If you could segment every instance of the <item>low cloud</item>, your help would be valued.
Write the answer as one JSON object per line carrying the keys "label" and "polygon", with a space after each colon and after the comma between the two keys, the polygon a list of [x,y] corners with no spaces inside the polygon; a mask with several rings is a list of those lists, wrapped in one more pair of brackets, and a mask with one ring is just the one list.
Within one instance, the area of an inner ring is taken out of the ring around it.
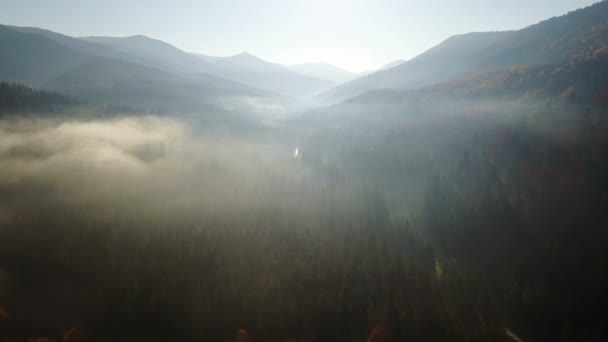
{"label": "low cloud", "polygon": [[[193,132],[186,123],[174,119],[149,116],[80,121],[63,121],[51,119],[7,120],[0,122],[0,187],[5,195],[0,198],[0,215],[5,222],[15,217],[19,212],[52,208],[64,211],[68,209],[85,215],[116,215],[123,211],[133,217],[170,220],[169,216],[196,217],[212,214],[232,216],[258,213],[275,210],[285,210],[294,215],[303,215],[320,206],[314,194],[317,184],[304,166],[294,158],[288,149],[273,143],[257,142],[220,136],[206,137],[199,132]],[[31,217],[33,213],[29,212],[21,216]]]}

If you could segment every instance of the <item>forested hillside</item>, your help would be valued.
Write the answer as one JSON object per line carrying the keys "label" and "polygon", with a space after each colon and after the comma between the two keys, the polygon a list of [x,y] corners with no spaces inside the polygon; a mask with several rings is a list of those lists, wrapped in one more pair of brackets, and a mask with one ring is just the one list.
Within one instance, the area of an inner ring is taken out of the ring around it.
{"label": "forested hillside", "polygon": [[357,96],[370,90],[381,89],[410,90],[446,82],[483,72],[508,70],[512,68],[545,66],[564,63],[577,56],[591,53],[608,45],[608,2],[602,1],[590,6],[565,14],[516,31],[494,32],[478,32],[454,36],[414,58],[394,68],[377,72],[337,87],[320,95],[320,99],[333,103],[339,102]]}
{"label": "forested hillside", "polygon": [[[317,97],[311,95],[333,83],[303,74],[346,80],[356,75],[323,63],[308,63],[290,68],[244,53],[223,57],[187,53],[171,44],[144,36],[77,38],[42,29],[0,25],[0,91],[0,341],[50,342],[124,341],[351,342],[460,341],[608,341],[608,297],[604,288],[608,275],[608,0],[515,31],[457,34],[411,60],[396,62]],[[403,14],[370,2],[362,10],[366,20],[389,12],[387,28],[396,29]],[[252,32],[253,13],[229,7],[230,19]],[[285,32],[277,23],[264,22],[264,46]],[[171,3],[161,11],[163,21],[182,10]],[[289,22],[305,19],[285,2],[292,15]],[[314,43],[326,29],[321,26],[309,36]],[[332,106],[310,107],[323,98]],[[287,50],[285,39],[273,51]],[[339,50],[345,41],[336,41],[330,48]],[[204,13],[187,13],[198,22]],[[222,48],[234,50],[232,37]],[[328,35],[348,33],[341,27]],[[222,3],[209,10],[216,16]],[[308,53],[305,45],[296,54]]]}
{"label": "forested hillside", "polygon": [[444,82],[410,91],[390,90],[372,90],[346,102],[363,105],[377,104],[381,103],[386,106],[403,106],[421,101],[426,102],[439,100],[444,101],[495,101],[514,100],[541,103],[555,102],[594,105],[606,105],[608,90],[608,44],[606,46],[580,54],[559,63],[537,66],[521,66],[509,68],[505,70],[495,69],[473,73]]}
{"label": "forested hillside", "polygon": [[34,89],[22,84],[4,82],[0,82],[0,113],[6,114],[11,113],[42,112],[51,113],[60,111],[69,106],[79,104],[79,100],[65,96],[56,93]]}

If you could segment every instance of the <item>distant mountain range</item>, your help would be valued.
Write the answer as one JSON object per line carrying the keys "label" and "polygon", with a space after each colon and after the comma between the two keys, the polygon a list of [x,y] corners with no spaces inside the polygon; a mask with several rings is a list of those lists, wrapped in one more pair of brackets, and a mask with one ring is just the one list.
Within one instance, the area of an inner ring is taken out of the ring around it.
{"label": "distant mountain range", "polygon": [[378,70],[378,71],[390,69],[400,65],[406,62],[406,60],[396,60],[394,61],[389,63],[385,65],[379,69]]}
{"label": "distant mountain range", "polygon": [[348,71],[327,63],[309,63],[293,65],[289,67],[292,70],[302,74],[332,81],[339,85],[371,74],[377,71],[389,69],[397,66],[405,62],[405,60],[396,60],[387,64],[376,70],[365,71],[357,73]]}
{"label": "distant mountain range", "polygon": [[307,63],[303,64],[292,65],[288,67],[294,71],[302,74],[329,80],[334,82],[337,84],[344,83],[352,80],[360,76],[360,74],[348,71],[327,63]]}
{"label": "distant mountain range", "polygon": [[221,110],[225,101],[265,97],[278,97],[278,95],[203,73],[195,73],[185,69],[178,69],[179,61],[165,60],[154,54],[145,56],[132,53],[96,42],[70,37],[42,29],[0,26],[0,44],[12,47],[0,50],[0,80],[23,83],[44,89],[56,91],[94,101],[142,108],[178,111],[206,110],[210,109]]}
{"label": "distant mountain range", "polygon": [[332,81],[300,73],[294,72],[284,65],[268,62],[250,54],[246,53],[243,53],[228,57],[216,57],[197,54],[194,54],[199,60],[209,64],[209,68],[208,73],[247,85],[276,93],[298,98],[309,97],[315,95],[319,92],[333,87],[337,84]]}
{"label": "distant mountain range", "polygon": [[83,40],[104,44],[114,49],[142,59],[149,59],[157,65],[168,69],[173,72],[195,74],[205,73],[263,90],[282,95],[296,97],[304,97],[313,95],[318,92],[336,86],[333,82],[296,73],[281,65],[268,62],[250,54],[244,53],[229,57],[216,57],[199,54],[189,54],[167,43],[144,36],[133,36],[124,38],[106,37],[84,37]]}
{"label": "distant mountain range", "polygon": [[605,59],[608,43],[608,0],[516,31],[472,33],[454,36],[409,61],[397,60],[371,73],[353,73],[325,63],[315,63],[287,66],[266,61],[247,53],[226,57],[219,57],[185,52],[168,43],[141,35],[121,38],[111,37],[91,37],[77,38],[38,28],[0,26],[0,44],[6,48],[0,50],[0,81],[17,82],[98,102],[170,111],[186,111],[242,109],[254,102],[293,104],[293,99],[314,99],[313,103],[333,104],[359,97],[356,101],[401,101],[406,98],[432,96],[505,96],[530,98],[568,94],[597,98],[606,92]]}
{"label": "distant mountain range", "polygon": [[[334,103],[358,96],[368,91],[381,89],[408,90],[418,89],[442,83],[484,74],[489,76],[504,72],[514,67],[549,66],[567,62],[576,56],[584,55],[602,48],[608,45],[608,1],[603,1],[589,7],[572,12],[560,17],[553,18],[517,31],[472,33],[454,36],[435,47],[408,61],[391,68],[382,70],[339,86],[318,96],[328,103]],[[477,78],[476,82],[484,82],[489,80]]]}
{"label": "distant mountain range", "polygon": [[215,57],[187,53],[167,43],[144,36],[133,36],[124,38],[102,37],[91,37],[77,38],[38,28],[6,26],[0,25],[0,44],[9,48],[0,50],[0,80],[27,84],[38,88],[61,92],[86,99],[114,104],[166,110],[189,111],[204,109],[219,109],[227,107],[243,107],[236,102],[251,103],[251,99],[278,102],[290,102],[289,97],[299,98],[311,96],[322,90],[326,90],[334,86],[334,82],[294,72],[285,66],[268,62],[246,53],[228,57]]}

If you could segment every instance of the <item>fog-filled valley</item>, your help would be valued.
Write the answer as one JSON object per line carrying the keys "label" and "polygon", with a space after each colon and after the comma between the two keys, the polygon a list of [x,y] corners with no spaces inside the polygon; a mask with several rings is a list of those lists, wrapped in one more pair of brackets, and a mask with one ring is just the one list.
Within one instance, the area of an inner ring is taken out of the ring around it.
{"label": "fog-filled valley", "polygon": [[247,53],[224,57],[185,52],[166,42],[144,36],[76,38],[39,28],[0,26],[0,94],[0,340],[13,341],[509,341],[602,341],[607,339],[604,285],[608,279],[608,16],[608,2],[603,2],[515,31],[477,33],[453,37],[413,59],[395,61],[375,71],[355,73],[324,63],[289,65],[272,63]]}

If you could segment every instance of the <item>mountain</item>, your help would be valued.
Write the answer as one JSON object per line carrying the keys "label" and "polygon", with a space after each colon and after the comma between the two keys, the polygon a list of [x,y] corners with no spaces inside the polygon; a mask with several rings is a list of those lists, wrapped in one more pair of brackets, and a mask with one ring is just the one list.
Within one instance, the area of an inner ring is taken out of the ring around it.
{"label": "mountain", "polygon": [[320,95],[325,100],[331,102],[339,102],[373,89],[409,89],[428,85],[443,81],[459,75],[471,69],[472,60],[501,40],[510,32],[502,33],[475,33],[452,37],[435,47],[409,61],[395,67],[378,71],[340,86]]}
{"label": "mountain", "polygon": [[189,53],[189,54],[198,58],[204,61],[205,62],[214,62],[220,60],[225,57],[212,56],[199,53],[191,53],[193,52]]}
{"label": "mountain", "polygon": [[360,78],[365,76],[370,75],[378,71],[385,70],[395,67],[404,63],[407,60],[396,60],[394,61],[389,63],[375,70],[370,70],[358,73],[357,77]]}
{"label": "mountain", "polygon": [[88,56],[104,57],[148,66],[156,68],[163,69],[164,67],[161,63],[157,63],[147,56],[139,56],[127,53],[113,48],[104,44],[88,41],[54,32],[53,31],[32,27],[28,27],[6,26],[11,30],[23,33],[38,35],[52,40],[59,44],[64,48],[66,47],[72,50]]}
{"label": "mountain", "polygon": [[268,62],[250,54],[244,53],[229,57],[217,57],[200,54],[188,53],[168,43],[141,35],[121,38],[113,37],[84,37],[83,40],[106,45],[118,51],[152,62],[152,64],[144,64],[182,75],[193,74],[208,74],[278,94],[295,97],[304,97],[312,95],[320,91],[331,88],[334,84],[328,81],[298,74],[293,72],[281,65]]}
{"label": "mountain", "polygon": [[148,63],[139,63],[145,65],[154,67],[177,74],[187,74],[208,73],[213,69],[212,65],[175,47],[168,43],[141,35],[136,35],[122,38],[114,37],[84,37],[80,40],[101,44],[121,52],[140,59],[148,61]]}
{"label": "mountain", "polygon": [[405,60],[399,59],[401,60],[396,60],[385,65],[378,69],[379,70],[385,70],[390,69],[397,66],[402,64],[406,62],[406,60]]}
{"label": "mountain", "polygon": [[249,70],[261,72],[271,72],[279,70],[284,71],[288,70],[283,66],[284,65],[268,62],[260,58],[249,53],[246,52],[238,54],[215,61],[219,64],[223,64],[230,65]]}
{"label": "mountain", "polygon": [[222,101],[233,100],[240,98],[255,97],[260,95],[249,88],[239,84],[209,75],[196,79],[183,78],[173,74],[141,65],[100,57],[70,70],[42,84],[43,88],[92,100],[99,102],[161,110],[174,111],[196,112],[202,109],[218,109],[222,107]]}
{"label": "mountain", "polygon": [[6,48],[0,49],[0,79],[6,81],[20,82],[36,85],[48,79],[59,75],[79,65],[91,60],[91,55],[71,49],[53,40],[41,35],[30,33],[16,31],[7,26],[0,26],[0,45],[11,48]]}
{"label": "mountain", "polygon": [[419,94],[425,93],[430,97],[438,96],[445,97],[491,98],[526,99],[551,99],[562,98],[577,102],[583,102],[587,104],[607,104],[608,96],[608,45],[583,53],[557,63],[542,65],[512,67],[506,70],[493,70],[471,74],[461,78],[417,90]]}
{"label": "mountain", "polygon": [[549,104],[555,101],[559,101],[588,106],[608,106],[608,45],[581,54],[578,54],[566,60],[552,64],[512,67],[505,69],[491,69],[467,74],[449,81],[439,83],[411,90],[381,89],[368,91],[358,96],[345,101],[346,104],[354,104],[360,107],[368,105],[397,106],[410,106],[414,104],[442,103],[437,99],[446,100],[478,100],[487,101],[506,100],[542,102]]}
{"label": "mountain", "polygon": [[359,74],[348,71],[327,63],[307,63],[303,64],[300,64],[288,66],[291,70],[302,74],[323,79],[329,80],[338,84],[347,82],[359,77]]}
{"label": "mountain", "polygon": [[382,70],[340,86],[320,95],[322,99],[328,102],[338,102],[358,95],[373,89],[413,89],[448,81],[471,73],[494,69],[505,69],[513,66],[550,64],[565,60],[579,54],[594,50],[608,44],[608,2],[604,1],[562,16],[550,19],[517,31],[472,33],[450,37],[439,45],[402,64],[387,70]]}
{"label": "mountain", "polygon": [[248,53],[243,53],[228,57],[214,57],[197,54],[192,55],[203,61],[212,64],[209,73],[244,84],[276,93],[298,98],[302,98],[311,96],[335,86],[334,82],[324,79],[309,76],[298,73],[291,70],[287,67],[280,64],[268,62]]}
{"label": "mountain", "polygon": [[[44,89],[56,91],[96,102],[131,106],[148,109],[174,111],[182,111],[219,110],[227,104],[232,105],[263,97],[277,97],[270,93],[207,74],[199,73],[176,72],[172,67],[172,61],[163,63],[160,55],[150,52],[149,56],[133,54],[102,44],[66,36],[49,31],[35,28],[16,28],[0,25],[0,44],[12,48],[0,50],[0,80],[23,83]],[[192,57],[194,63],[198,63],[198,59]]]}

